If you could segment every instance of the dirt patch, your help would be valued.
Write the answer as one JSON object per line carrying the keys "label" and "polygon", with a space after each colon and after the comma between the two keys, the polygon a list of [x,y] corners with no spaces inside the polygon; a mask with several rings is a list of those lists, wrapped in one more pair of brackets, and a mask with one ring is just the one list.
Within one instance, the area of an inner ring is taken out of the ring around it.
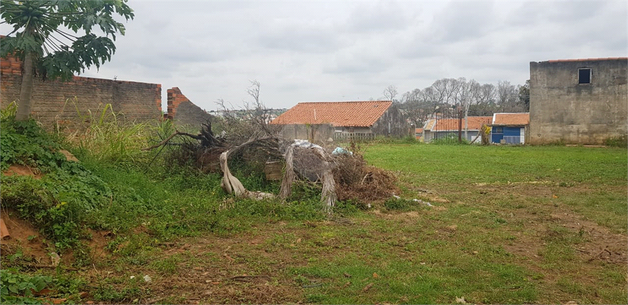
{"label": "dirt patch", "polygon": [[14,176],[12,175],[21,176],[30,176],[36,179],[40,179],[42,176],[42,172],[37,169],[22,165],[12,164],[8,169],[3,172],[3,175],[8,176]]}
{"label": "dirt patch", "polygon": [[[582,283],[588,283],[592,281],[590,274],[602,265],[612,264],[624,269],[628,256],[625,235],[614,233],[608,228],[586,219],[571,210],[570,206],[557,202],[553,204],[542,205],[538,204],[532,209],[523,208],[515,209],[510,208],[502,211],[505,215],[501,216],[511,222],[519,222],[523,229],[510,230],[514,240],[503,245],[507,251],[517,256],[525,257],[528,262],[527,267],[543,275],[545,283],[552,283],[565,276],[566,270],[554,270],[543,266],[546,260],[542,254],[550,243],[564,247],[573,249],[575,257],[575,262],[578,266],[578,272],[570,272],[569,276]],[[532,198],[550,198],[554,200],[558,199],[550,187],[545,187],[541,184],[525,184],[520,184],[503,185],[499,187],[493,185],[490,191],[494,193],[506,194],[515,201],[520,197],[527,199]],[[586,191],[576,188],[572,191]]]}
{"label": "dirt patch", "polygon": [[[154,252],[146,265],[125,264],[125,269],[116,269],[111,263],[121,258],[114,254],[110,257],[95,258],[95,267],[80,271],[81,276],[89,279],[89,283],[98,283],[110,279],[107,283],[120,291],[126,287],[131,276],[139,280],[139,286],[149,292],[139,299],[139,303],[167,303],[190,304],[225,303],[296,303],[302,301],[302,288],[295,284],[293,278],[284,272],[285,267],[302,265],[295,256],[301,244],[306,240],[311,227],[291,228],[288,234],[284,235],[285,226],[279,223],[260,226],[255,232],[224,237],[209,234],[201,237],[183,238],[171,243],[164,243],[159,247],[161,251]],[[175,271],[164,270],[159,267],[162,262],[176,262]],[[92,232],[94,243],[98,244],[99,234]],[[146,275],[151,278],[149,283],[141,279]],[[106,235],[101,241],[107,240]]]}
{"label": "dirt patch", "polygon": [[27,221],[20,219],[11,213],[5,213],[3,212],[1,216],[10,234],[10,237],[3,239],[1,244],[3,256],[17,254],[15,253],[21,252],[24,259],[37,264],[51,264],[51,260],[47,249],[48,247],[45,243],[38,230]]}
{"label": "dirt patch", "polygon": [[66,150],[60,150],[59,152],[63,154],[66,158],[67,161],[80,162],[73,154]]}
{"label": "dirt patch", "polygon": [[88,246],[90,250],[92,258],[96,259],[100,259],[106,257],[108,253],[106,248],[114,237],[110,231],[98,231],[89,229],[89,234],[91,238],[88,241]]}

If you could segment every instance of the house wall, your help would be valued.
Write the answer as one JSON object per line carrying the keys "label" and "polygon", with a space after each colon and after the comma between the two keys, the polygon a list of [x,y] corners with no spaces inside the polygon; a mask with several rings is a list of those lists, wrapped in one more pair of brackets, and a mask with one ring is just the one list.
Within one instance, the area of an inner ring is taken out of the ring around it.
{"label": "house wall", "polygon": [[[33,84],[32,99],[33,104],[31,115],[50,129],[56,123],[60,123],[71,120],[82,119],[91,112],[96,113],[107,105],[111,105],[113,111],[119,114],[117,118],[122,121],[142,121],[156,119],[161,116],[161,84],[155,84],[82,77],[75,77],[68,82],[35,79]],[[2,58],[0,62],[0,76],[1,80],[0,101],[1,107],[5,107],[12,102],[19,100],[22,78],[21,63],[13,58]]]}
{"label": "house wall", "polygon": [[[500,144],[501,142],[503,138],[507,144],[525,144],[525,127],[515,126],[516,127],[510,126],[493,126],[490,137],[491,137],[491,142]],[[496,133],[496,128],[502,128],[502,133]]]}
{"label": "house wall", "polygon": [[[433,131],[425,130],[423,140],[426,144],[436,139],[442,139],[448,137],[452,137],[458,140],[458,131]],[[473,141],[480,132],[476,130],[468,130],[466,140],[469,142]],[[473,144],[477,144],[481,143],[479,137]],[[462,139],[465,139],[464,130],[462,132]]]}
{"label": "house wall", "polygon": [[380,135],[396,137],[402,137],[412,135],[412,134],[409,130],[409,126],[407,122],[405,117],[397,106],[393,103],[387,110],[373,125],[371,129],[376,135]]}
{"label": "house wall", "polygon": [[313,143],[326,143],[329,138],[333,138],[334,130],[333,126],[326,124],[291,124],[287,125],[282,125],[282,138],[287,139],[285,140],[303,139],[307,140]]}
{"label": "house wall", "polygon": [[[557,142],[588,144],[601,144],[608,138],[626,136],[628,129],[628,115],[627,58],[618,59],[530,62],[530,120],[529,139],[531,144],[539,144]],[[591,84],[579,84],[577,71],[581,68],[591,68]]]}

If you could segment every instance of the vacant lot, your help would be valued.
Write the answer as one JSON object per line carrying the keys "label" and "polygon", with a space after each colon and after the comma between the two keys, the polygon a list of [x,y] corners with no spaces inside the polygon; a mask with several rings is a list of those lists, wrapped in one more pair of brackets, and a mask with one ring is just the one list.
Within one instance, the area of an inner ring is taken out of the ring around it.
{"label": "vacant lot", "polygon": [[[241,210],[219,221],[230,224],[230,228],[177,236],[177,230],[184,232],[194,224],[176,219],[196,219],[205,226],[202,216],[189,218],[184,207],[175,211],[161,229],[140,218],[133,234],[93,231],[90,235],[93,260],[91,266],[67,271],[64,276],[80,279],[65,281],[88,293],[81,295],[83,301],[158,303],[275,303],[298,302],[329,303],[452,303],[464,301],[475,303],[627,303],[627,149],[548,146],[544,147],[495,147],[400,144],[373,144],[364,147],[365,158],[373,165],[395,172],[400,180],[401,198],[360,210],[350,203],[340,204],[335,215],[328,219],[300,214],[311,210],[294,207],[288,212],[273,203],[240,203],[224,200],[221,209]],[[93,167],[93,171],[109,183],[122,179],[114,170]],[[129,172],[125,185],[139,190],[143,185]],[[157,229],[171,232],[169,237],[154,234]],[[207,188],[208,200],[214,200],[214,188]],[[185,196],[180,195],[180,206],[186,206]]]}

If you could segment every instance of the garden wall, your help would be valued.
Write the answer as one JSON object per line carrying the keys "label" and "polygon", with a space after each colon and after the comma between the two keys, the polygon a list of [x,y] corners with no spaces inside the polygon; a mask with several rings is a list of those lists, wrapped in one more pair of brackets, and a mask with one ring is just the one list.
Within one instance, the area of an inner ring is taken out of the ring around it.
{"label": "garden wall", "polygon": [[[90,112],[95,113],[100,112],[107,105],[111,105],[113,111],[119,114],[118,119],[125,122],[142,121],[161,118],[161,84],[156,84],[113,80],[75,76],[68,82],[34,79],[32,98],[33,104],[31,115],[48,127],[70,120],[85,119]],[[0,105],[4,108],[10,103],[19,99],[22,76],[21,62],[13,58],[1,58],[0,63],[1,80]]]}

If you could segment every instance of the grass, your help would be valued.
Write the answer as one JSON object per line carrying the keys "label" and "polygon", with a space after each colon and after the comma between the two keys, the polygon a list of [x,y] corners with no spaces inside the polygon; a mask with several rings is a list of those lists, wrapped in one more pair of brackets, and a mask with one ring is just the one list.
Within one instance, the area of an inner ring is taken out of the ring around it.
{"label": "grass", "polygon": [[545,185],[557,198],[534,192],[524,193],[525,197],[507,196],[504,202],[511,203],[518,200],[525,204],[532,199],[541,203],[557,202],[566,204],[579,211],[586,211],[587,216],[593,218],[618,232],[625,232],[628,228],[625,215],[626,207],[627,157],[626,150],[621,148],[600,148],[549,146],[532,147],[528,146],[478,146],[386,145],[370,146],[366,151],[366,156],[373,165],[399,172],[402,179],[410,186],[407,190],[407,196],[416,196],[412,186],[432,189],[444,197],[451,200],[467,201],[488,196],[477,196],[477,189],[496,186],[537,185]]}
{"label": "grass", "polygon": [[[59,293],[55,296],[83,302],[78,292],[89,291],[87,300],[122,303],[455,303],[460,297],[472,303],[626,303],[626,292],[627,170],[626,149],[552,146],[534,147],[525,146],[425,145],[411,141],[362,144],[368,163],[395,172],[400,179],[401,199],[390,199],[364,211],[349,202],[339,202],[331,218],[322,213],[317,191],[301,185],[290,202],[236,200],[221,191],[219,174],[207,175],[165,163],[166,157],[140,151],[157,134],[164,134],[172,126],[158,125],[129,126],[129,130],[108,126],[99,119],[90,135],[100,138],[93,143],[123,142],[115,145],[93,145],[89,137],[57,138],[42,134],[33,126],[3,129],[2,169],[16,163],[42,168],[42,179],[2,176],[2,205],[39,226],[49,249],[68,255],[84,251],[90,257],[67,261],[56,271],[33,272],[3,254],[3,266],[24,283],[40,276],[52,276],[46,285]],[[248,188],[276,192],[277,186],[254,177],[239,176]],[[81,158],[81,165],[71,165],[53,151],[62,147],[68,148]],[[39,143],[20,136],[20,130],[28,130]],[[76,271],[65,270],[73,261]],[[53,150],[41,150],[43,142]],[[7,299],[30,297],[17,294]]]}

